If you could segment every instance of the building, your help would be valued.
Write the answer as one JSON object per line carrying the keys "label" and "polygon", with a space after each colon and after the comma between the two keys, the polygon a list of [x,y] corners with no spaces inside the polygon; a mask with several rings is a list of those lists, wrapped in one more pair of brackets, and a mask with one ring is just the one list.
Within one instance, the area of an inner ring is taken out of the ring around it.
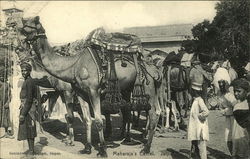
{"label": "building", "polygon": [[158,49],[168,53],[172,51],[174,51],[177,53],[181,46],[182,41],[187,39],[191,39],[193,38],[191,30],[194,26],[191,24],[176,24],[174,25],[154,26],[136,27],[126,28],[124,29],[124,33],[132,34],[136,35],[141,39],[143,47],[148,50],[152,51]]}

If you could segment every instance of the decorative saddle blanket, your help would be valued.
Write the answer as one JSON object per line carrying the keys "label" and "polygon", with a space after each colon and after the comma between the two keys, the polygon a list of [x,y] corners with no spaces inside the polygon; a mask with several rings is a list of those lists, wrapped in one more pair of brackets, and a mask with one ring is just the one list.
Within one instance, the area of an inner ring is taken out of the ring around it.
{"label": "decorative saddle blanket", "polygon": [[105,30],[102,28],[97,28],[90,33],[86,39],[86,41],[105,48],[108,50],[118,51],[127,52],[141,52],[143,51],[141,43],[141,41],[137,36],[129,34],[119,33],[118,32],[114,33],[105,33]]}

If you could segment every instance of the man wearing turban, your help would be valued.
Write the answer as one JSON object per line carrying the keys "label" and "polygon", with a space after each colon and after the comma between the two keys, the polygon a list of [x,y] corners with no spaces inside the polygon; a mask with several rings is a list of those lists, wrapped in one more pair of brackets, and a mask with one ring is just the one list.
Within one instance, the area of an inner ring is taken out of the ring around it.
{"label": "man wearing turban", "polygon": [[29,149],[28,154],[30,155],[34,155],[34,140],[37,135],[35,122],[36,118],[35,116],[36,110],[37,100],[36,100],[38,96],[37,92],[38,88],[35,84],[33,80],[30,75],[30,73],[32,69],[31,65],[28,63],[23,63],[19,66],[21,67],[22,76],[24,77],[24,81],[21,89],[20,96],[21,101],[20,112],[19,121],[18,138],[16,138],[20,141],[21,140],[27,140],[28,142]]}

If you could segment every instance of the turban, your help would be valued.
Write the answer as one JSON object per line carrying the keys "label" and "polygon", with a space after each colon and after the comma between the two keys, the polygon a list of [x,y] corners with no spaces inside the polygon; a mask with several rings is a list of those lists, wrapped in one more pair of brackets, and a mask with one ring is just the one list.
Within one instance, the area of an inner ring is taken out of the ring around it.
{"label": "turban", "polygon": [[25,69],[29,71],[33,70],[32,69],[32,66],[30,64],[26,62],[20,64],[21,69]]}
{"label": "turban", "polygon": [[231,85],[235,88],[241,88],[247,91],[247,93],[250,89],[250,87],[248,81],[246,79],[240,78],[242,79],[237,79],[233,81]]}

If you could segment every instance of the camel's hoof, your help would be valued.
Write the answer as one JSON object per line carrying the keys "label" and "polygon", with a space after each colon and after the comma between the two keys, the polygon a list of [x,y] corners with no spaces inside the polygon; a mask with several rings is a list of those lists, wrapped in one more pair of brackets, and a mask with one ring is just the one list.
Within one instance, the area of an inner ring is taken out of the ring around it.
{"label": "camel's hoof", "polygon": [[165,127],[164,130],[164,132],[169,132],[170,128],[171,127]]}
{"label": "camel's hoof", "polygon": [[82,154],[91,154],[91,149],[86,149],[86,148],[82,150],[79,152]]}
{"label": "camel's hoof", "polygon": [[67,138],[65,138],[60,141],[65,143],[67,140]]}
{"label": "camel's hoof", "polygon": [[141,155],[145,155],[150,153],[150,148],[148,146],[144,146],[144,147],[140,152]]}
{"label": "camel's hoof", "polygon": [[62,142],[65,143],[66,146],[75,146],[74,142],[71,140],[67,139],[63,139]]}
{"label": "camel's hoof", "polygon": [[106,148],[107,150],[106,145],[105,143],[100,143],[99,148],[99,152],[97,153],[97,157],[107,158],[108,156],[107,155]]}
{"label": "camel's hoof", "polygon": [[65,146],[75,146],[74,142],[71,141],[69,142],[64,143],[67,145]]}
{"label": "camel's hoof", "polygon": [[107,152],[105,151],[101,151],[97,153],[97,157],[106,158],[108,157]]}
{"label": "camel's hoof", "polygon": [[162,127],[159,131],[160,135],[161,134],[165,133],[165,129],[163,128]]}
{"label": "camel's hoof", "polygon": [[126,145],[137,145],[142,144],[140,142],[133,140],[130,138],[125,138],[121,143],[121,144]]}
{"label": "camel's hoof", "polygon": [[175,126],[174,131],[177,132],[179,131],[179,126]]}
{"label": "camel's hoof", "polygon": [[84,149],[79,152],[82,154],[91,154],[91,148],[92,146],[91,145],[87,143],[88,144],[86,144]]}
{"label": "camel's hoof", "polygon": [[130,137],[126,137],[123,142],[123,143],[127,143],[131,142],[131,138]]}

